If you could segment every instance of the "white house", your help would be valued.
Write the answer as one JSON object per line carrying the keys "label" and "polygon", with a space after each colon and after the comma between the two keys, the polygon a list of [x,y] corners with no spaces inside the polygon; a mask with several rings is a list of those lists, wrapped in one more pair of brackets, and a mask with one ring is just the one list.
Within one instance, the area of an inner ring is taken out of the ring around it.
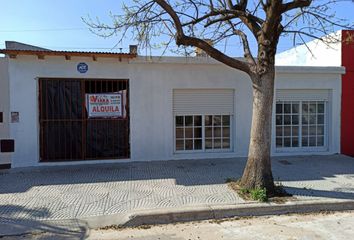
{"label": "white house", "polygon": [[[32,166],[132,161],[142,161],[239,157],[247,156],[249,142],[252,112],[252,96],[251,81],[247,75],[206,57],[138,57],[134,53],[122,54],[113,53],[53,51],[42,49],[9,49],[1,50],[6,56],[0,60],[0,109],[3,113],[3,121],[0,125],[0,140],[14,140],[14,151],[6,154],[1,148],[0,159],[3,163],[11,163],[12,168]],[[272,147],[272,155],[336,154],[340,151],[341,74],[345,73],[343,67],[300,67],[278,66],[276,70],[276,94],[274,104]]]}
{"label": "white house", "polygon": [[307,66],[320,66],[324,67],[331,66],[340,66],[345,67],[345,74],[342,75],[341,113],[341,120],[340,124],[341,128],[340,138],[341,146],[341,153],[354,157],[354,113],[353,109],[354,101],[354,63],[353,59],[354,51],[354,30],[340,30],[335,33],[330,34],[322,38],[323,41],[316,39],[302,45],[300,45],[276,55],[276,65]]}

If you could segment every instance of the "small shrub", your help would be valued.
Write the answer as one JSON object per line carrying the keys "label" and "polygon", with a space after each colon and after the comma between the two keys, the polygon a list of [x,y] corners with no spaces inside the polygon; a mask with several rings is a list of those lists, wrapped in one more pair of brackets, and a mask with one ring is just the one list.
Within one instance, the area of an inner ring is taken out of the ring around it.
{"label": "small shrub", "polygon": [[240,188],[239,190],[241,194],[246,195],[244,194],[249,194],[250,191],[248,189],[244,188]]}
{"label": "small shrub", "polygon": [[266,202],[268,199],[266,191],[266,188],[255,188],[257,189],[253,189],[249,190],[249,193],[252,200],[254,200],[262,202]]}

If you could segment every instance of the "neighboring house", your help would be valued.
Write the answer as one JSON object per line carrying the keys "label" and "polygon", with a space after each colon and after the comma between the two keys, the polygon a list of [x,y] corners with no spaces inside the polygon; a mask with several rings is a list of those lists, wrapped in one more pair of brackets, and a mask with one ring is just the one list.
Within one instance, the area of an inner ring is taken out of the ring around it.
{"label": "neighboring house", "polygon": [[[342,92],[341,115],[341,153],[352,156],[354,156],[354,78],[354,30],[341,30],[324,38],[330,39],[331,44],[326,44],[323,42],[318,40],[314,40],[304,45],[299,46],[276,55],[276,65],[295,66],[320,66],[324,67],[329,66],[341,66],[345,67],[345,74],[342,75]],[[335,38],[341,41],[333,41],[333,38]]]}
{"label": "neighboring house", "polygon": [[9,93],[8,68],[7,59],[0,57],[0,169],[5,167],[6,168],[10,166],[11,160],[10,161],[11,153],[11,148],[10,151],[6,151],[6,144],[10,141],[5,141],[10,138],[9,125],[9,118],[10,120],[9,112],[10,114],[9,106],[10,108],[9,99]]}
{"label": "neighboring house", "polygon": [[[250,137],[252,110],[252,92],[251,81],[245,73],[228,67],[207,57],[142,57],[132,53],[114,53],[53,51],[41,49],[23,49],[18,44],[15,49],[11,47],[0,51],[7,56],[1,60],[1,67],[7,74],[1,74],[1,82],[5,87],[0,89],[0,96],[6,99],[1,105],[4,116],[0,139],[14,139],[14,153],[0,153],[1,159],[11,159],[11,167],[48,166],[65,164],[184,159],[242,157],[247,156]],[[341,76],[344,72],[343,67],[314,67],[278,66],[276,70],[276,91],[274,105],[273,135],[271,140],[273,156],[286,155],[332,154],[340,153],[340,132]],[[11,149],[11,141],[7,141],[7,147]]]}

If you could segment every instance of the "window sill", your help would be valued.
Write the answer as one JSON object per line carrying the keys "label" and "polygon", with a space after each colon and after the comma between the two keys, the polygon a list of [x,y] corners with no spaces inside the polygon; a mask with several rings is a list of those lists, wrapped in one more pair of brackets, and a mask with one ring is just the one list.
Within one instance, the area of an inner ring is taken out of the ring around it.
{"label": "window sill", "polygon": [[226,150],[220,149],[216,150],[199,150],[201,151],[195,150],[179,151],[174,151],[174,154],[201,154],[218,153],[234,153],[234,151],[230,149],[224,149]]}
{"label": "window sill", "polygon": [[328,148],[329,147],[314,147],[310,148],[287,148],[275,149],[275,153],[285,153],[302,152],[325,152],[329,151]]}

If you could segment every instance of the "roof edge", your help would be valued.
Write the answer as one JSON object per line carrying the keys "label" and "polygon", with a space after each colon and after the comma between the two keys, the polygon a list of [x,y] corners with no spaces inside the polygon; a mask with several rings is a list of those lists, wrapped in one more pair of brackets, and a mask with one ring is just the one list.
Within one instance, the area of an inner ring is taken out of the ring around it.
{"label": "roof edge", "polygon": [[302,74],[300,73],[306,74],[313,73],[338,74],[345,74],[346,72],[345,67],[339,66],[276,66],[276,73],[297,73]]}
{"label": "roof edge", "polygon": [[[65,56],[65,59],[69,61],[72,56],[85,57],[91,57],[95,62],[98,57],[109,58],[117,58],[121,59],[125,58],[132,59],[129,64],[185,64],[208,65],[222,65],[227,66],[222,63],[210,57],[192,57],[170,56],[139,56],[135,53],[124,53],[102,52],[91,52],[69,51],[56,51],[48,50],[50,51],[34,50],[18,50],[0,49],[0,53],[6,54],[11,58],[16,58],[17,55],[32,55],[36,56],[41,59],[44,59],[45,56]],[[345,67],[339,66],[275,66],[276,73],[298,73],[309,74],[313,73],[338,74],[345,74]],[[243,58],[234,58],[236,59],[243,60]]]}
{"label": "roof edge", "polygon": [[102,52],[93,52],[71,51],[66,51],[44,50],[24,50],[4,49],[0,49],[0,53],[4,54],[10,57],[11,58],[16,58],[18,54],[19,55],[31,55],[36,56],[40,59],[44,59],[45,56],[65,56],[66,60],[70,60],[71,57],[75,56],[88,57],[92,57],[95,61],[97,57],[114,58],[133,58],[137,57],[137,53],[124,53]]}
{"label": "roof edge", "polygon": [[[141,64],[145,63],[150,64],[186,64],[207,65],[224,65],[224,64],[210,57],[186,57],[164,56],[159,57],[155,56],[139,56],[129,63],[131,64]],[[306,74],[311,73],[322,73],[331,74],[329,73],[338,74],[345,74],[345,68],[340,66],[283,66],[275,66],[277,73],[302,73]],[[234,58],[237,59],[242,60],[245,58]]]}

